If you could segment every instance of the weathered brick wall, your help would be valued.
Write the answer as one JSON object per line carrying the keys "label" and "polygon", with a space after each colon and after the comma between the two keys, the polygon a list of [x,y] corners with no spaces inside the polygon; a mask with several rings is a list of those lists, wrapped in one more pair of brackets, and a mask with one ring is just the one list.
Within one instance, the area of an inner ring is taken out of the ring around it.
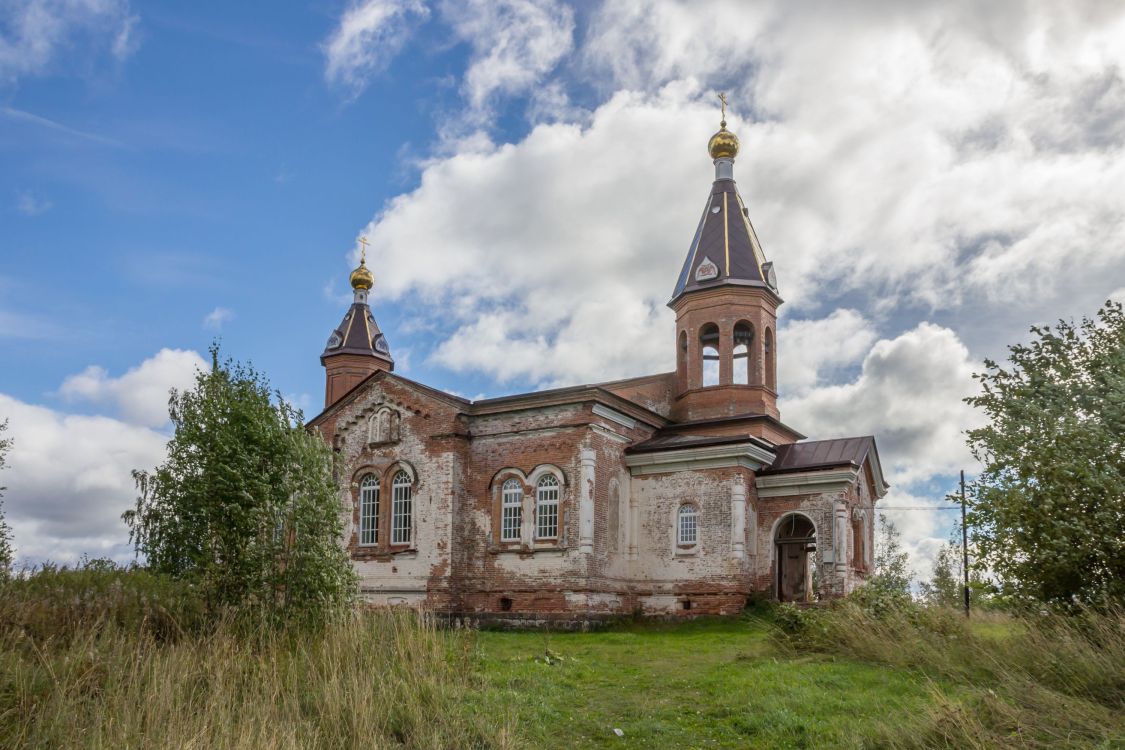
{"label": "weathered brick wall", "polygon": [[[750,591],[750,560],[745,554],[740,558],[734,556],[735,533],[746,544],[747,532],[745,523],[739,530],[732,529],[732,485],[738,484],[745,491],[753,482],[752,472],[741,468],[723,468],[640,476],[631,479],[631,498],[637,509],[638,554],[627,569],[641,605],[648,614],[674,614],[727,613],[741,610]],[[695,504],[699,512],[698,543],[694,548],[682,549],[676,543],[678,509],[685,503]]]}
{"label": "weathered brick wall", "polygon": [[[457,410],[395,379],[388,378],[374,383],[352,403],[345,405],[322,429],[327,434],[331,429],[335,448],[339,450],[338,479],[346,524],[345,539],[352,554],[364,599],[377,604],[428,604],[441,608],[453,605],[450,575],[453,540],[454,499],[458,493],[465,451],[454,436],[460,428]],[[401,464],[407,464],[416,477],[412,493],[413,510],[412,541],[407,547],[396,549],[389,546],[389,514],[383,513],[379,546],[373,547],[360,546],[358,536],[359,512],[359,481],[369,471],[380,477],[380,506],[388,509],[391,503],[391,476]],[[397,438],[372,444],[368,418],[386,406],[399,414]]]}
{"label": "weathered brick wall", "polygon": [[[579,451],[588,430],[586,417],[581,406],[568,405],[471,418],[472,439],[468,449],[465,491],[457,524],[457,538],[460,551],[455,572],[462,611],[568,611],[566,591],[586,588],[586,571],[583,559],[578,554],[578,511]],[[505,476],[519,478],[523,486],[523,516],[525,525],[535,524],[535,469],[555,466],[562,473],[559,504],[559,535],[556,541],[539,541],[525,538],[514,544],[501,544],[498,512],[500,472],[510,468],[519,471]]]}

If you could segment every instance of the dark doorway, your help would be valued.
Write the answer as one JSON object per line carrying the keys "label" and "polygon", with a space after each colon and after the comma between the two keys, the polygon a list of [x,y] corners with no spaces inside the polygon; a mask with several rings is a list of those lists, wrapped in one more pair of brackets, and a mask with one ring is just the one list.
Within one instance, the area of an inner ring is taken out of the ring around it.
{"label": "dark doorway", "polygon": [[776,551],[776,592],[779,601],[800,602],[814,601],[815,597],[813,581],[813,554],[816,550],[815,527],[807,517],[795,513],[783,518],[778,526],[775,539]]}

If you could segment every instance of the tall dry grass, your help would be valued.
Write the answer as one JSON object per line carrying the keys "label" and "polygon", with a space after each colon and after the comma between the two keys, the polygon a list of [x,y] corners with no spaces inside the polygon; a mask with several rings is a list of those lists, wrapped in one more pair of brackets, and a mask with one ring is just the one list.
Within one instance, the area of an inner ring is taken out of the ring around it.
{"label": "tall dry grass", "polygon": [[[248,631],[245,623],[193,621],[191,595],[141,573],[73,571],[51,571],[45,576],[0,584],[0,748],[80,747],[85,748],[504,748],[515,746],[510,717],[487,715],[473,705],[472,633],[438,628],[425,618],[408,612],[356,613],[319,630],[298,632]],[[90,593],[91,577],[103,588],[101,600]]]}
{"label": "tall dry grass", "polygon": [[968,621],[959,612],[938,607],[903,606],[875,613],[855,600],[830,609],[811,611],[781,610],[778,615],[780,644],[789,651],[817,651],[919,671],[930,679],[933,696],[927,731],[897,734],[892,728],[876,744],[898,748],[1125,748],[1125,614],[1120,610],[1074,614],[1045,613],[1021,617],[989,612]]}

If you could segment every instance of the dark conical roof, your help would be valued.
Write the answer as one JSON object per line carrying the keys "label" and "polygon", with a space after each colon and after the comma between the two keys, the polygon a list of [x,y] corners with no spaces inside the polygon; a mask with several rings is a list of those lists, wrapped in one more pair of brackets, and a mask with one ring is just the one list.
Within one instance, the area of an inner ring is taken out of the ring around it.
{"label": "dark conical roof", "polygon": [[715,180],[677,282],[670,304],[674,304],[685,293],[727,284],[765,287],[776,293],[771,283],[770,265],[766,260],[755,231],[749,219],[747,210],[733,179],[721,178]]}
{"label": "dark conical roof", "polygon": [[357,300],[351,306],[340,324],[331,334],[321,358],[341,354],[349,354],[368,355],[385,361],[393,366],[394,361],[385,338],[378,327],[368,305]]}

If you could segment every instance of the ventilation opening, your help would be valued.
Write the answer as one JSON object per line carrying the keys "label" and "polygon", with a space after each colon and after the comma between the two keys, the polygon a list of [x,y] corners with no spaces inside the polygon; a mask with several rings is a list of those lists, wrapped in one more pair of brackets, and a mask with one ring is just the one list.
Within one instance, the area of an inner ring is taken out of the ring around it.
{"label": "ventilation opening", "polygon": [[692,600],[685,600],[681,602],[681,608],[686,611],[692,609]]}
{"label": "ventilation opening", "polygon": [[513,600],[507,597],[502,597],[499,602],[500,606],[500,610],[506,612],[512,610]]}

